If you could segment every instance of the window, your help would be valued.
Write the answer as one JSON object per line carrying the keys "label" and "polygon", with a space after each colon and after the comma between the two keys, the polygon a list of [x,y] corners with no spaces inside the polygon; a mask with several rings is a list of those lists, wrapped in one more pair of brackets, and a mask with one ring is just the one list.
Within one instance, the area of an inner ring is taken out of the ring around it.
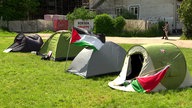
{"label": "window", "polygon": [[117,16],[123,15],[122,14],[123,9],[121,8],[116,8],[116,10],[115,11]]}
{"label": "window", "polygon": [[129,9],[130,12],[137,17],[138,20],[139,16],[139,5],[132,5],[134,6],[130,6]]}

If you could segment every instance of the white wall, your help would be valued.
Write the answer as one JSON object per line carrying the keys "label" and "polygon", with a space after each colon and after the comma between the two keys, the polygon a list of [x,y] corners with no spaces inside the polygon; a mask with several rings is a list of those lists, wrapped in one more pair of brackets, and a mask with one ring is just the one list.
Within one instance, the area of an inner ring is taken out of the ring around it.
{"label": "white wall", "polygon": [[[146,20],[148,20],[155,23],[156,22],[159,20],[161,20],[169,22],[170,31],[171,30],[177,28],[176,25],[176,0],[124,0],[124,1],[128,2],[124,4],[128,4],[127,8],[129,8],[129,6],[136,4],[140,6],[139,19]],[[181,28],[182,27],[178,28],[181,29]]]}
{"label": "white wall", "polygon": [[105,0],[105,2],[96,9],[97,11],[97,12],[101,13],[105,13],[109,14],[113,16],[115,15],[115,7],[114,3],[115,5],[115,0]]}
{"label": "white wall", "polygon": [[177,0],[106,0],[99,8],[99,9],[97,10],[102,11],[105,13],[112,14],[110,15],[115,16],[115,8],[118,7],[123,7],[127,9],[129,9],[130,6],[135,5],[139,5],[140,10],[139,13],[139,19],[142,20],[148,20],[154,22],[152,21],[162,20],[168,21],[170,25],[170,29],[174,29],[178,27],[180,27],[181,30],[181,26],[176,26],[178,25],[175,19],[176,19],[176,6]]}
{"label": "white wall", "polygon": [[174,8],[173,0],[124,0],[123,3],[126,8],[127,6],[127,10],[130,6],[135,5],[139,5],[140,7],[140,12],[139,19],[148,19],[152,17],[172,17],[174,16],[174,12],[173,8],[174,10],[173,6]]}

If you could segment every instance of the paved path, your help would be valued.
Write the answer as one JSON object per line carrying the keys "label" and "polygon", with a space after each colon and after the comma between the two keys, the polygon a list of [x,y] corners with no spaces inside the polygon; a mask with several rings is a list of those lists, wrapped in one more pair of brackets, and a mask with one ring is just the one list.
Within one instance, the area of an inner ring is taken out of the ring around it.
{"label": "paved path", "polygon": [[[179,37],[177,36],[171,36],[170,35],[169,40],[160,39],[162,38],[160,37],[106,37],[106,41],[111,41],[115,43],[120,43],[135,44],[145,44],[160,43],[169,42],[174,44],[178,46],[179,47],[188,48],[192,48],[192,40],[179,40]],[[52,34],[39,34],[43,39],[44,37],[44,39],[49,37]]]}
{"label": "paved path", "polygon": [[131,37],[106,37],[107,42],[108,41],[111,41],[117,43],[121,43],[136,44],[145,44],[160,43],[169,42],[174,44],[178,46],[179,47],[188,48],[192,48],[192,40],[179,40],[179,37],[169,37],[169,40],[160,39],[162,38],[160,37],[152,37],[148,38],[142,37],[143,38],[136,37],[138,38],[133,37],[135,38]]}

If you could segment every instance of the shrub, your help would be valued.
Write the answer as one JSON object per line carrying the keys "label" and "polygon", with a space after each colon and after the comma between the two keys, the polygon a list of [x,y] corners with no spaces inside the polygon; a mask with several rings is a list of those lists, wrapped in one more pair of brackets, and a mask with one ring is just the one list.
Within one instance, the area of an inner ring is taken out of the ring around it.
{"label": "shrub", "polygon": [[188,37],[185,35],[183,34],[185,33],[183,33],[180,38],[182,40],[192,40],[192,37]]}
{"label": "shrub", "polygon": [[83,7],[79,8],[73,9],[75,10],[71,13],[68,13],[67,15],[67,19],[73,21],[76,19],[83,19],[81,20],[90,19],[94,19],[96,15],[96,13],[92,11],[90,11],[86,9]]}
{"label": "shrub", "polygon": [[114,26],[115,30],[117,33],[121,33],[123,30],[124,26],[126,23],[123,17],[121,16],[117,17],[114,19]]}
{"label": "shrub", "polygon": [[124,26],[126,23],[123,17],[121,16],[117,17],[114,19],[110,16],[107,14],[100,14],[102,15],[97,15],[94,20],[94,26],[95,24],[94,32],[99,33],[103,33],[107,35],[113,35],[111,34],[119,35],[123,30]]}
{"label": "shrub", "polygon": [[158,27],[159,35],[164,35],[164,30],[163,32],[162,26],[164,26],[165,22],[163,21],[159,21],[158,23]]}
{"label": "shrub", "polygon": [[111,34],[114,29],[113,24],[113,18],[107,14],[100,14],[102,15],[97,15],[94,20],[94,28],[95,26],[94,31],[96,33],[103,33],[107,35]]}
{"label": "shrub", "polygon": [[165,35],[162,33],[164,33],[162,29],[162,27],[164,23],[163,21],[158,22],[160,23],[155,24],[147,30],[134,29],[129,31],[124,31],[121,35],[121,36],[126,37],[149,37],[160,36]]}

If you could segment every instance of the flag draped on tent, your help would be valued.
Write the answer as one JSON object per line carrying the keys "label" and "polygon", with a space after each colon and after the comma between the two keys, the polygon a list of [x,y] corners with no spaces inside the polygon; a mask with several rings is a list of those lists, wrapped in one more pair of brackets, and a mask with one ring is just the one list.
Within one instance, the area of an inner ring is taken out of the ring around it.
{"label": "flag draped on tent", "polygon": [[97,37],[86,34],[79,34],[75,28],[72,29],[72,34],[71,38],[70,43],[73,44],[80,46],[87,46],[95,50],[98,50],[104,45]]}
{"label": "flag draped on tent", "polygon": [[170,66],[169,65],[167,66],[163,69],[161,70],[157,73],[153,75],[145,77],[146,76],[142,77],[136,77],[136,80],[133,80],[131,83],[132,86],[135,91],[140,92],[149,92],[153,90],[160,82],[163,78],[167,71]]}

